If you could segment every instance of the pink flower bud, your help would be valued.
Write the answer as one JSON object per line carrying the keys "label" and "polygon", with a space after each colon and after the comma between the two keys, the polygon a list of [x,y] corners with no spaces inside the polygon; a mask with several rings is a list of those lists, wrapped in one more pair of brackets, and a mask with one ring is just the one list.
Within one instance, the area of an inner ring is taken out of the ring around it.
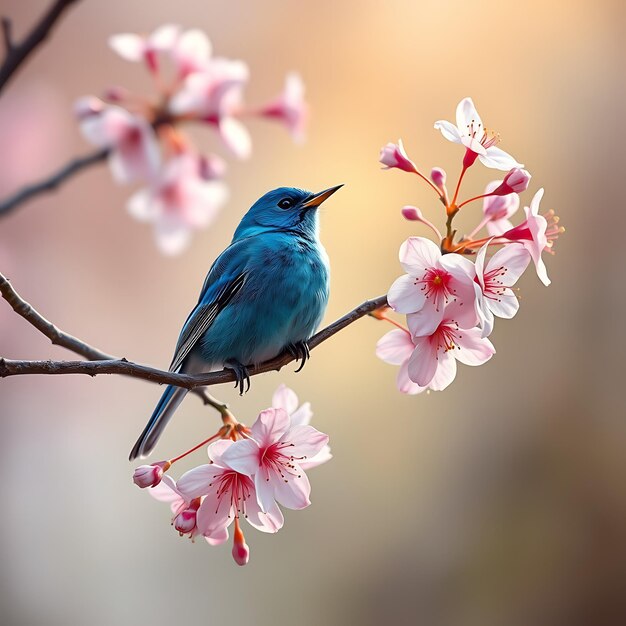
{"label": "pink flower bud", "polygon": [[388,168],[397,168],[410,173],[416,173],[417,169],[415,165],[408,157],[405,151],[401,140],[399,140],[398,144],[390,143],[386,144],[381,150],[379,158],[379,161]]}
{"label": "pink flower bud", "polygon": [[161,482],[164,472],[170,467],[170,463],[167,460],[150,465],[143,465],[136,468],[133,475],[133,481],[138,487],[142,488],[153,487],[157,485]]}
{"label": "pink flower bud", "polygon": [[513,168],[508,172],[503,181],[493,192],[494,195],[507,195],[511,193],[520,193],[526,190],[528,187],[531,177],[528,171],[518,168]]}
{"label": "pink flower bud", "polygon": [[249,548],[245,541],[244,535],[239,526],[238,519],[235,519],[235,527],[232,554],[233,558],[238,565],[242,566],[247,564],[249,560],[250,552]]}
{"label": "pink flower bud", "polygon": [[436,167],[431,170],[430,176],[432,181],[438,189],[443,190],[445,186],[446,178],[446,172],[441,168]]}
{"label": "pink flower bud", "polygon": [[197,511],[200,505],[200,498],[196,498],[190,503],[189,507],[183,510],[174,518],[173,523],[175,529],[179,532],[181,536],[187,534],[194,535],[197,527]]}
{"label": "pink flower bud", "polygon": [[409,205],[402,207],[402,214],[404,218],[410,221],[423,221],[423,216],[421,211],[416,207]]}

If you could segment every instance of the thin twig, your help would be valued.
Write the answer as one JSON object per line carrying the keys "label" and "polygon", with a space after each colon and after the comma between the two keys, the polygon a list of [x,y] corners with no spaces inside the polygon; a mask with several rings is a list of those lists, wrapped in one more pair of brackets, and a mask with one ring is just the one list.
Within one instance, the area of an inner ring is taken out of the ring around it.
{"label": "thin twig", "polygon": [[11,22],[5,17],[2,22],[2,28],[5,40],[6,55],[3,63],[0,67],[0,92],[21,65],[34,50],[39,45],[44,41],[57,21],[68,7],[79,0],[56,0],[24,39],[18,43],[14,42],[11,37]]}
{"label": "thin twig", "polygon": [[[167,372],[143,365],[130,362],[125,359],[88,361],[25,361],[0,359],[0,377],[39,374],[55,375],[62,374],[83,374],[94,376],[101,374],[116,374],[139,378],[161,384],[169,384],[188,389],[232,382],[236,380],[235,373],[229,369],[204,374],[190,375]],[[309,348],[313,349],[349,325],[371,312],[388,304],[386,296],[382,296],[366,301],[313,336],[309,342]],[[266,362],[248,368],[249,375],[253,376],[274,370],[279,370],[296,358],[292,354],[285,352]]]}
{"label": "thin twig", "polygon": [[82,157],[74,158],[65,165],[48,177],[38,182],[26,186],[16,192],[16,193],[0,202],[0,216],[7,214],[19,205],[33,197],[56,188],[68,178],[89,166],[105,160],[110,152],[108,148],[102,148]]}

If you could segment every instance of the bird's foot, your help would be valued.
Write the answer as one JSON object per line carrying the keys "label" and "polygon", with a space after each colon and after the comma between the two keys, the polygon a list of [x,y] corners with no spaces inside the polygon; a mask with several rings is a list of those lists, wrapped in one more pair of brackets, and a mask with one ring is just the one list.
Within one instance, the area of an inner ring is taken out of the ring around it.
{"label": "bird's foot", "polygon": [[240,395],[242,395],[250,389],[250,377],[247,368],[239,362],[235,360],[229,360],[224,363],[225,368],[232,369],[236,377],[235,388],[239,388]]}
{"label": "bird's foot", "polygon": [[298,372],[302,370],[305,364],[310,357],[310,352],[308,344],[306,341],[301,341],[287,346],[287,351],[298,361],[300,361],[300,365],[294,372]]}

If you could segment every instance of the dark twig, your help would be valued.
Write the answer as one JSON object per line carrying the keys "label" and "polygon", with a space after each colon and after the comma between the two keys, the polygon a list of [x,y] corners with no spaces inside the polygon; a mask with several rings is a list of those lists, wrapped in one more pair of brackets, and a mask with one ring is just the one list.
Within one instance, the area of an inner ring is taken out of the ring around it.
{"label": "dark twig", "polygon": [[68,178],[89,166],[105,160],[110,150],[104,147],[82,157],[76,157],[47,178],[41,181],[24,187],[11,196],[0,202],[0,216],[5,215],[22,203],[33,197],[56,188]]}
{"label": "dark twig", "polygon": [[6,55],[3,63],[0,67],[0,92],[21,65],[34,50],[38,46],[44,41],[57,21],[68,7],[78,0],[56,0],[29,33],[21,42],[17,43],[12,40],[12,29],[10,20],[6,17],[2,21],[2,29],[5,42]]}
{"label": "dark twig", "polygon": [[[38,374],[54,375],[59,374],[84,374],[92,376],[103,374],[117,374],[139,378],[161,384],[171,384],[191,390],[200,387],[232,382],[236,379],[235,373],[229,369],[211,373],[190,375],[167,372],[143,365],[130,362],[125,359],[86,361],[24,361],[0,359],[0,378],[17,375]],[[386,296],[381,296],[372,300],[368,300],[314,335],[308,343],[310,349],[313,349],[346,327],[369,313],[386,305],[387,301]],[[257,366],[248,367],[249,376],[253,376],[273,370],[278,370],[294,360],[294,356],[287,351],[278,356]]]}

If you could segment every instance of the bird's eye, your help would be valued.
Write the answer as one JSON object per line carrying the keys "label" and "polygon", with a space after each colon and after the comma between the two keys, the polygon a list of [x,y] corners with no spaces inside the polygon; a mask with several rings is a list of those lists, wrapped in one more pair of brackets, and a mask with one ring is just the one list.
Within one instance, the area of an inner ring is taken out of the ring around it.
{"label": "bird's eye", "polygon": [[293,200],[289,198],[283,198],[285,199],[281,199],[278,203],[278,206],[282,209],[287,209],[291,208],[294,204]]}

